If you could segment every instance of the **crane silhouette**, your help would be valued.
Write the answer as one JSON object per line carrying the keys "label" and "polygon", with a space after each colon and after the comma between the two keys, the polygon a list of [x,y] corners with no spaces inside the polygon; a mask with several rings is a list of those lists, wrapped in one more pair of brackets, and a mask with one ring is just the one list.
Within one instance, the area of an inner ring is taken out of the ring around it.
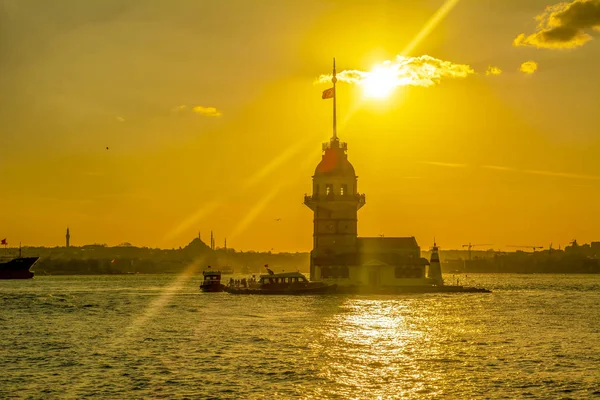
{"label": "crane silhouette", "polygon": [[468,244],[463,244],[462,246],[463,248],[466,247],[468,248],[468,256],[469,262],[471,259],[471,250],[473,247],[484,246],[491,246],[491,244],[473,244],[469,242]]}

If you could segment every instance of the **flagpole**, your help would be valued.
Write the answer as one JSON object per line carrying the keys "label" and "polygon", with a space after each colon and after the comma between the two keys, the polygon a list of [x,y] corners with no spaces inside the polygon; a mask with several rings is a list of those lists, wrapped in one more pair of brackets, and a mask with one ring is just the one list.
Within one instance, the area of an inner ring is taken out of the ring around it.
{"label": "flagpole", "polygon": [[332,77],[333,89],[333,132],[332,141],[337,141],[337,137],[336,116],[336,81],[337,83],[336,73],[335,58],[333,58],[333,73]]}

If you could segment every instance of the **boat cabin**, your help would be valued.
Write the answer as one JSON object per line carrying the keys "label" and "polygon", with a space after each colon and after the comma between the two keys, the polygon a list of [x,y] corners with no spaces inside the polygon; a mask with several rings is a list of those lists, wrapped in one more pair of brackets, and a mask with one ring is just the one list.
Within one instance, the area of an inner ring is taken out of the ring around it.
{"label": "boat cabin", "polygon": [[203,271],[204,281],[207,283],[220,283],[221,279],[221,272],[219,271]]}
{"label": "boat cabin", "polygon": [[298,272],[293,272],[289,273],[270,274],[260,275],[259,284],[263,285],[274,284],[296,284],[300,283],[304,284],[309,283],[308,279],[302,274]]}

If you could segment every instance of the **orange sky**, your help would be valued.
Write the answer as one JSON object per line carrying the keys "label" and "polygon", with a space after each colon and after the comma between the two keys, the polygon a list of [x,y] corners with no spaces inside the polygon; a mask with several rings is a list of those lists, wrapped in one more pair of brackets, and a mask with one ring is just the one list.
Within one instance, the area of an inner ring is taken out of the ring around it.
{"label": "orange sky", "polygon": [[[306,0],[301,2],[249,1],[63,1],[60,7],[41,0],[8,0],[0,5],[0,177],[0,238],[29,245],[63,245],[65,227],[70,225],[73,245],[97,242],[113,245],[127,241],[139,246],[174,247],[187,244],[200,230],[206,239],[213,228],[219,246],[227,236],[229,246],[244,250],[307,251],[312,247],[312,214],[301,202],[311,187],[311,176],[320,158],[320,146],[331,134],[331,100],[321,100],[321,93],[328,85],[315,83],[320,75],[330,73],[332,56],[337,58],[338,70],[368,71],[402,53],[444,3],[450,11],[406,56],[427,56],[469,66],[476,72],[462,79],[444,79],[430,87],[400,86],[384,99],[364,98],[361,84],[338,84],[339,137],[348,142],[349,158],[359,175],[359,191],[367,194],[367,205],[359,212],[359,235],[414,236],[425,249],[435,236],[444,248],[456,248],[467,242],[491,243],[495,249],[511,245],[564,245],[576,238],[581,243],[599,239],[600,212],[600,106],[600,38],[583,39],[592,29],[584,25],[578,38],[544,43],[547,27],[537,27],[536,17],[558,1],[449,1],[410,1]],[[520,71],[522,63],[534,60],[538,67],[531,75]],[[502,73],[485,75],[491,65]],[[530,39],[514,43],[521,33]]]}

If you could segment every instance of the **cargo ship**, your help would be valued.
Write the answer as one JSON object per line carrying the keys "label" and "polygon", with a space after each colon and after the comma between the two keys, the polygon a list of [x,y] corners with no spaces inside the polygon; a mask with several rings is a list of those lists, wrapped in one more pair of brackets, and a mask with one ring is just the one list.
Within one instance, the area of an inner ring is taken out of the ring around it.
{"label": "cargo ship", "polygon": [[18,257],[6,260],[7,259],[0,259],[0,279],[29,279],[34,277],[34,273],[29,270],[39,259],[39,257],[22,257],[21,253],[21,249],[19,247],[19,255]]}

